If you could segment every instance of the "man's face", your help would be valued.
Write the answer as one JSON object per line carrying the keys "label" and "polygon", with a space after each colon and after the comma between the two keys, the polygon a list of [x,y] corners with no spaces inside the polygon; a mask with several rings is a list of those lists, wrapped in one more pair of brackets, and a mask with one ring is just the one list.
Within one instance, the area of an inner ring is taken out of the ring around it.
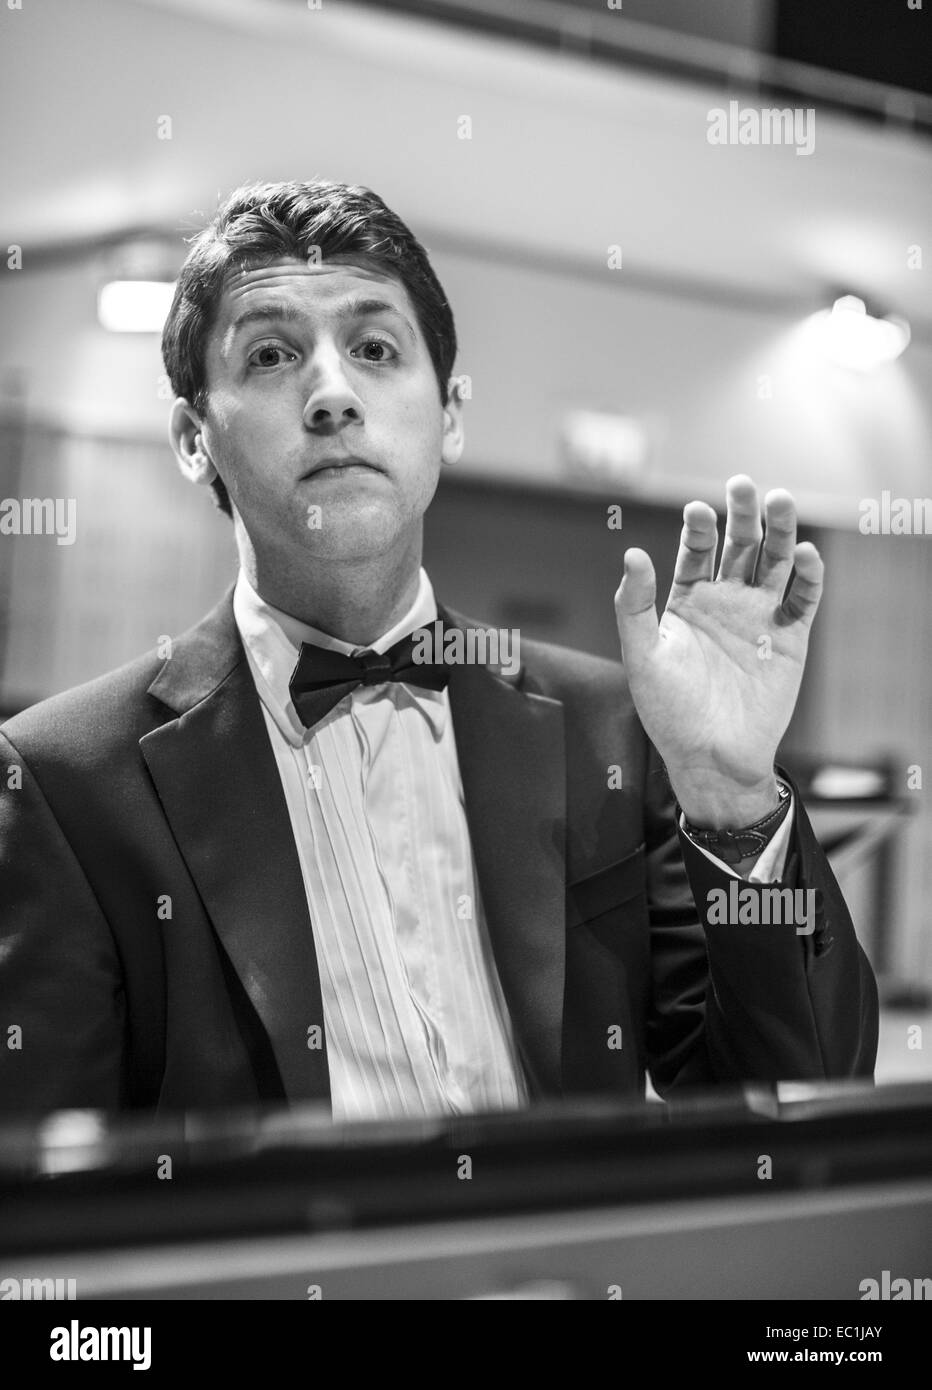
{"label": "man's face", "polygon": [[310,265],[290,259],[229,277],[207,345],[206,365],[209,400],[202,430],[205,448],[226,486],[258,556],[266,565],[293,564],[302,554],[346,560],[379,555],[409,541],[436,489],[441,460],[455,462],[462,448],[459,402],[444,410],[430,355],[402,283],[355,265]]}

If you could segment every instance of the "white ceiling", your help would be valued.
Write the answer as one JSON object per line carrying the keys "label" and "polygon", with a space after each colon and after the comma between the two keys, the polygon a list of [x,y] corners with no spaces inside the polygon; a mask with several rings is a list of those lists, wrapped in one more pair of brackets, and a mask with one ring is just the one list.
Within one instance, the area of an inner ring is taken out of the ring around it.
{"label": "white ceiling", "polygon": [[[830,285],[846,284],[879,297],[932,336],[932,141],[819,113],[812,157],[785,148],[710,146],[706,139],[708,110],[739,93],[681,84],[496,41],[333,0],[318,10],[278,0],[47,0],[18,10],[0,9],[0,71],[6,137],[0,146],[0,236],[30,249],[146,223],[170,228],[189,235],[222,194],[243,180],[328,176],[374,186],[434,249],[464,243],[603,272],[608,246],[622,245],[625,274],[715,293],[818,301]],[[927,270],[908,269],[907,247],[923,245]],[[457,120],[472,117],[472,140],[457,139]],[[172,119],[172,140],[157,139],[157,120]]]}

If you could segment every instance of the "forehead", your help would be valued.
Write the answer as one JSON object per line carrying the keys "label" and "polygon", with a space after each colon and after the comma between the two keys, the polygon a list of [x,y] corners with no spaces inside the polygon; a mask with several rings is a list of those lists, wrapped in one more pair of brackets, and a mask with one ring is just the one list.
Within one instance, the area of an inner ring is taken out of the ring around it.
{"label": "forehead", "polygon": [[222,334],[245,308],[261,307],[264,302],[289,302],[299,309],[328,311],[342,300],[364,296],[371,298],[373,286],[378,286],[378,297],[397,307],[400,312],[410,311],[410,303],[404,286],[399,280],[361,265],[335,263],[313,265],[297,259],[283,259],[270,265],[255,269],[231,271],[225,278],[215,324]]}

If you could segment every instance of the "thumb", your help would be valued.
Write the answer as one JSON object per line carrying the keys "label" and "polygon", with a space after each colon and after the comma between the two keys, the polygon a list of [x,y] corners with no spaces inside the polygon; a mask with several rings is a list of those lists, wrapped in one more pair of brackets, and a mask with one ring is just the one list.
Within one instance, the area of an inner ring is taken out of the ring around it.
{"label": "thumb", "polygon": [[648,656],[659,639],[659,626],[656,608],[656,576],[652,562],[645,551],[634,548],[626,551],[624,558],[624,576],[615,595],[615,609],[623,659],[626,665],[635,667]]}

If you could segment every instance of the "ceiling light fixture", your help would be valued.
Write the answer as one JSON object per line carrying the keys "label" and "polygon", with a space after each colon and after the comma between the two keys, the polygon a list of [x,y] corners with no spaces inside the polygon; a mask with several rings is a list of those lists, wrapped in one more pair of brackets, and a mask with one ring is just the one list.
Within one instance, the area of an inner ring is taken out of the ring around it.
{"label": "ceiling light fixture", "polygon": [[98,321],[107,331],[129,333],[161,333],[172,299],[175,285],[171,282],[140,280],[113,280],[102,285],[98,292]]}
{"label": "ceiling light fixture", "polygon": [[911,340],[909,324],[902,318],[871,313],[863,299],[852,294],[846,294],[836,299],[831,309],[824,310],[814,316],[814,324],[822,350],[836,364],[860,372],[871,372],[897,359]]}

